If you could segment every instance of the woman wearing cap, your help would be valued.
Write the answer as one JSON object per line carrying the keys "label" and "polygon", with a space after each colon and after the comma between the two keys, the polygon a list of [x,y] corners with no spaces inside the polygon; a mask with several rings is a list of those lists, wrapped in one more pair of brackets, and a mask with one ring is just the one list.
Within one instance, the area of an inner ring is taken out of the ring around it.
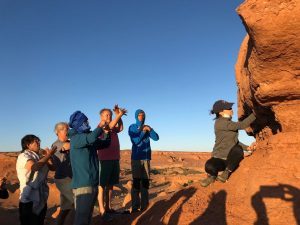
{"label": "woman wearing cap", "polygon": [[[201,181],[201,185],[205,187],[213,183],[216,179],[222,182],[226,182],[231,172],[235,170],[239,165],[239,164],[244,157],[244,153],[243,150],[249,147],[239,142],[238,137],[238,130],[246,129],[256,118],[253,113],[241,122],[235,122],[231,121],[233,113],[232,107],[234,103],[227,102],[223,100],[219,100],[214,103],[211,113],[216,115],[214,128],[215,132],[215,144],[213,149],[212,156],[205,164],[205,170],[209,176],[207,178]],[[218,176],[218,171],[223,171],[223,173]]]}

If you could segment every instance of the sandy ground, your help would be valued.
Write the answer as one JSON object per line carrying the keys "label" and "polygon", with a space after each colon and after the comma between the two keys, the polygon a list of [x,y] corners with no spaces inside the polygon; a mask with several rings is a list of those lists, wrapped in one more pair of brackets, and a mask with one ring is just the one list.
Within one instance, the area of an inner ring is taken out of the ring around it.
{"label": "sandy ground", "polygon": [[[156,208],[155,204],[168,204],[164,207],[168,207],[177,202],[185,202],[197,189],[190,187],[199,182],[199,180],[205,176],[203,170],[204,163],[210,155],[209,153],[172,152],[153,152],[151,164],[151,177],[150,198],[151,205],[154,205],[153,210]],[[0,217],[1,225],[6,225],[18,224],[18,199],[19,195],[18,182],[16,175],[15,166],[17,153],[0,153],[0,174],[7,174],[9,182],[8,187],[10,194],[9,200],[0,200]],[[120,183],[115,189],[113,200],[113,208],[119,211],[130,210],[131,202],[130,192],[131,186],[130,151],[122,151],[121,158],[121,176]],[[48,211],[45,224],[55,224],[55,219],[59,211],[59,193],[53,182],[53,173],[49,173],[48,184],[50,188],[50,195],[48,201]],[[144,224],[136,221],[143,221],[144,212],[130,215],[115,215],[113,223],[122,224]],[[93,224],[105,224],[99,216],[97,204],[94,211]],[[186,193],[186,199],[182,199],[182,195]],[[158,213],[169,213],[162,210]],[[166,215],[165,220],[170,220]],[[173,222],[167,224],[173,224]],[[165,199],[172,198],[169,200]],[[152,214],[151,210],[149,213]],[[157,212],[152,212],[156,214]]]}
{"label": "sandy ground", "polygon": [[[217,182],[206,188],[201,187],[199,181],[206,176],[203,170],[205,161],[210,157],[209,153],[153,152],[150,197],[150,207],[145,211],[127,215],[121,214],[115,215],[112,222],[103,222],[99,215],[97,205],[95,205],[92,224],[97,225],[115,224],[126,225],[245,225],[253,224],[258,225],[300,225],[300,180],[299,163],[300,155],[297,143],[289,146],[289,154],[282,152],[282,147],[287,145],[283,140],[289,143],[293,141],[299,143],[294,137],[291,141],[284,135],[278,139],[271,139],[261,143],[259,148],[251,157],[245,158],[236,172],[232,174],[228,182],[224,183]],[[18,202],[19,192],[15,169],[17,153],[1,153],[0,158],[0,174],[8,174],[10,197],[6,200],[0,200],[0,225],[11,225],[18,224]],[[112,207],[118,211],[129,210],[131,205],[130,198],[131,179],[130,164],[130,151],[123,151],[121,157],[121,178],[120,183],[115,189]],[[49,173],[50,196],[48,200],[48,210],[45,225],[52,225],[56,224],[56,217],[59,211],[59,193],[53,183],[53,174]]]}

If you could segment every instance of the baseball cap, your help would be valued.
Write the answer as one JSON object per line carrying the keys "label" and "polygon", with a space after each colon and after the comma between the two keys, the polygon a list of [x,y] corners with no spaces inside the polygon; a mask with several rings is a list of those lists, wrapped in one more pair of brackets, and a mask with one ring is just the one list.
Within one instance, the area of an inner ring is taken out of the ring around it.
{"label": "baseball cap", "polygon": [[232,107],[234,103],[228,102],[224,100],[219,100],[215,102],[213,106],[212,112],[215,113],[219,113],[223,111],[224,110],[228,110],[232,109]]}

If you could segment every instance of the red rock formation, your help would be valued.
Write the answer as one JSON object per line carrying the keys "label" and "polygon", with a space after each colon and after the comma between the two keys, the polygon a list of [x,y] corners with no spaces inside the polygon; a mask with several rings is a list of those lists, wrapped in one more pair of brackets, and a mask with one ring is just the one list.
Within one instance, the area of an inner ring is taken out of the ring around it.
{"label": "red rock formation", "polygon": [[[249,114],[252,109],[258,117],[250,132],[255,136],[258,143],[258,150],[252,157],[244,161],[238,172],[232,176],[231,183],[237,186],[236,195],[228,194],[228,202],[244,205],[239,208],[229,205],[231,216],[228,221],[234,224],[241,218],[247,224],[296,224],[300,224],[300,170],[299,166],[300,158],[299,146],[300,142],[300,118],[298,114],[300,110],[300,0],[246,0],[237,10],[243,22],[248,33],[242,44],[236,65],[236,76],[238,88],[238,111],[240,119]],[[243,213],[247,209],[247,216]]]}
{"label": "red rock formation", "polygon": [[[279,132],[300,132],[300,117],[297,115],[300,110],[300,0],[269,0],[265,1],[255,0],[247,0],[237,10],[243,22],[248,33],[242,44],[236,67],[236,76],[238,87],[239,109],[239,115],[242,116],[249,113],[250,108],[254,110],[260,119],[254,128],[255,133],[261,131],[264,127],[264,132],[260,134],[265,138]],[[266,129],[266,125],[269,128],[270,132]]]}

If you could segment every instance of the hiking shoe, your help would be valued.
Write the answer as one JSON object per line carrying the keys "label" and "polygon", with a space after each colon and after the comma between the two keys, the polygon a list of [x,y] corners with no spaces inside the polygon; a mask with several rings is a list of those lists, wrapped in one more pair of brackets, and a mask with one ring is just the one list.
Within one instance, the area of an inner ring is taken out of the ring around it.
{"label": "hiking shoe", "polygon": [[208,177],[200,181],[200,183],[202,187],[206,187],[215,182],[216,178],[215,176],[208,176]]}
{"label": "hiking shoe", "polygon": [[227,169],[225,169],[222,173],[222,174],[217,177],[217,180],[223,182],[224,183],[228,180],[230,173],[231,172]]}

